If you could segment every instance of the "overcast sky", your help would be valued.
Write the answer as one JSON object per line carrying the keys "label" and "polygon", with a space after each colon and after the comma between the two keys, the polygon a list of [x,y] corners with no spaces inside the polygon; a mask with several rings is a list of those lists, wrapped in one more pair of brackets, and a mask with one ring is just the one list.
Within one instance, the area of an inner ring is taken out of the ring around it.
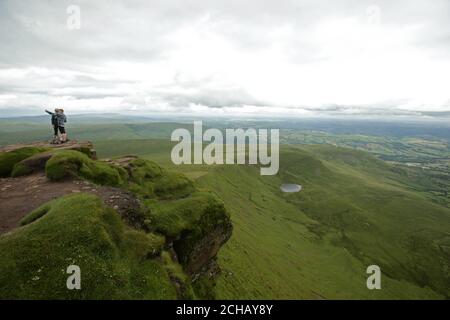
{"label": "overcast sky", "polygon": [[[246,0],[82,1],[0,1],[0,115],[41,114],[43,108],[63,107],[68,113],[115,112],[130,114],[168,113],[210,115],[294,115],[303,116],[329,114],[378,114],[383,116],[417,114],[423,111],[450,111],[450,0],[389,0],[379,1],[349,0],[331,1],[309,0]],[[76,30],[76,11],[67,11],[71,4],[80,8],[80,28]]]}

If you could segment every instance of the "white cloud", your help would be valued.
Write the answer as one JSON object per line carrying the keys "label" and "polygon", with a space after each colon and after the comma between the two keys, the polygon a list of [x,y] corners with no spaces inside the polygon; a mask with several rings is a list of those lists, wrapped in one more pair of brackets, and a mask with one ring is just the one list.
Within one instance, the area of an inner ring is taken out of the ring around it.
{"label": "white cloud", "polygon": [[44,107],[63,106],[72,112],[151,112],[230,115],[305,115],[330,112],[329,106],[340,106],[332,112],[345,114],[358,113],[397,113],[421,111],[450,111],[450,99],[446,84],[450,83],[450,20],[448,16],[450,5],[446,0],[435,0],[431,6],[427,0],[399,1],[377,1],[375,6],[371,1],[346,0],[331,4],[324,1],[250,1],[197,1],[143,1],[132,0],[120,2],[102,1],[98,2],[78,1],[82,19],[80,30],[71,31],[66,28],[66,3],[51,1],[37,2],[27,1],[21,2],[5,1],[0,4],[0,40],[8,45],[0,54],[0,108],[7,110],[25,109],[37,113]]}

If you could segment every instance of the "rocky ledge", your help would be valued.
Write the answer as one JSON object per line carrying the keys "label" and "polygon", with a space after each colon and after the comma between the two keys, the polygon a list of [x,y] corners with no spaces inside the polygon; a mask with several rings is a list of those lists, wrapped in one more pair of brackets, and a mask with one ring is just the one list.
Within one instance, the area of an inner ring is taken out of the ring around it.
{"label": "rocky ledge", "polygon": [[[220,272],[216,259],[218,251],[231,236],[232,226],[229,216],[223,204],[217,196],[206,190],[198,190],[192,181],[182,174],[164,169],[154,162],[129,155],[113,160],[97,160],[92,142],[71,141],[64,144],[56,145],[40,142],[2,147],[0,155],[0,185],[4,202],[0,206],[0,219],[16,220],[0,238],[0,249],[3,255],[0,261],[0,286],[7,288],[18,287],[22,290],[2,290],[0,298],[170,298],[214,298],[215,279]],[[64,251],[72,247],[81,252],[78,263],[94,272],[101,264],[112,272],[91,277],[100,289],[84,291],[82,295],[57,289],[60,275],[55,268],[60,268],[61,259],[73,259],[72,253]],[[47,277],[40,276],[41,281],[34,283],[18,270],[32,264],[48,271]],[[48,241],[58,237],[62,243]],[[17,267],[15,271],[8,267],[11,263]],[[26,196],[33,198],[24,205]],[[26,245],[33,238],[33,247]],[[93,244],[108,240],[100,246]],[[115,222],[114,211],[120,221]]]}

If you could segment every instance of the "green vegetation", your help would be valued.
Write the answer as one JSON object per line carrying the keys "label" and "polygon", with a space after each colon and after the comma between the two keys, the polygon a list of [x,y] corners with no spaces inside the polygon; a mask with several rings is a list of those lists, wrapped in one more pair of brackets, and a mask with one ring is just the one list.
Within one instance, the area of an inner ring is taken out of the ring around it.
{"label": "green vegetation", "polygon": [[171,255],[168,251],[161,252],[161,257],[165,270],[169,275],[172,281],[177,285],[178,289],[178,293],[179,298],[186,299],[195,299],[196,297],[203,298],[202,292],[198,292],[193,289],[190,277],[186,275],[181,265],[175,262],[174,261]]}
{"label": "green vegetation", "polygon": [[45,204],[44,204],[38,208],[29,213],[23,218],[21,219],[20,224],[22,226],[26,225],[40,218],[46,214],[52,207],[52,203],[50,202]]}
{"label": "green vegetation", "polygon": [[411,179],[416,181],[415,186],[418,190],[428,192],[431,200],[450,207],[450,197],[449,193],[450,187],[450,134],[446,137],[425,135],[403,136],[370,135],[356,134],[334,134],[329,132],[305,130],[287,129],[282,132],[282,142],[292,144],[328,144],[353,148],[353,149],[366,151],[385,161],[398,165],[400,165],[397,170],[402,171],[404,175],[408,175]]}
{"label": "green vegetation", "polygon": [[[143,218],[145,226],[138,230],[125,226],[116,211],[104,205],[101,199],[96,196],[87,194],[77,194],[60,198],[44,204],[27,215],[20,222],[22,227],[0,237],[0,250],[5,253],[0,259],[0,298],[55,299],[159,299],[213,297],[213,292],[205,292],[205,288],[214,289],[214,279],[210,277],[201,277],[202,267],[207,265],[209,260],[214,258],[223,242],[227,240],[231,231],[230,221],[222,203],[212,194],[197,191],[192,181],[180,173],[166,170],[152,161],[131,157],[106,161],[93,160],[83,152],[72,150],[54,150],[35,154],[15,164],[14,177],[29,173],[36,168],[44,169],[48,178],[57,181],[68,178],[86,179],[98,184],[117,186],[132,191],[144,204],[130,213]],[[74,263],[81,267],[83,275],[83,291],[69,291],[65,286],[66,273],[64,267]],[[190,277],[195,274],[202,279],[202,286],[194,286]],[[192,258],[200,253],[202,259]],[[14,265],[7,273],[2,271]],[[212,240],[216,245],[208,245]],[[178,223],[172,226],[170,221]]]}
{"label": "green vegetation", "polygon": [[142,158],[151,154],[151,159],[154,161],[159,163],[170,164],[170,155],[172,147],[172,143],[168,142],[168,139],[131,139],[124,143],[118,143],[118,140],[99,140],[95,141],[95,146],[100,158],[110,158],[132,154]]}
{"label": "green vegetation", "polygon": [[10,176],[13,169],[15,165],[21,161],[35,154],[43,152],[47,150],[46,148],[24,147],[25,148],[20,148],[13,151],[0,153],[0,177],[6,177]]}
{"label": "green vegetation", "polygon": [[32,173],[32,169],[21,162],[19,162],[15,164],[12,171],[11,172],[11,177],[17,177],[27,175]]}
{"label": "green vegetation", "polygon": [[67,178],[82,177],[99,184],[117,186],[124,184],[128,177],[127,171],[118,166],[93,160],[86,155],[80,152],[72,150],[61,150],[55,152],[53,156],[47,161],[45,168],[46,174],[49,179],[58,181]]}
{"label": "green vegetation", "polygon": [[[159,235],[132,230],[125,226],[115,211],[103,205],[101,200],[95,196],[86,194],[76,194],[57,199],[35,210],[21,222],[26,225],[9,234],[0,237],[0,288],[0,299],[131,299],[173,299],[177,297],[177,293],[166,270],[164,263],[157,258],[153,258],[161,249],[165,240]],[[66,290],[66,267],[72,264],[80,266],[82,277],[82,290]]]}
{"label": "green vegetation", "polygon": [[[217,293],[222,298],[358,298],[370,299],[389,298],[448,298],[450,291],[448,270],[450,258],[449,252],[444,250],[449,247],[450,211],[427,200],[424,196],[411,190],[402,183],[404,179],[391,172],[386,164],[363,153],[327,146],[310,146],[299,148],[283,148],[281,155],[281,169],[279,175],[274,177],[260,177],[256,168],[246,166],[217,168],[197,180],[198,184],[212,189],[220,195],[232,217],[234,228],[233,236],[220,252],[219,262],[225,271],[218,282]],[[367,291],[365,269],[372,264],[380,265],[383,275],[382,291]],[[299,183],[303,188],[301,192],[293,194],[283,194],[279,189],[280,183]],[[336,156],[327,159],[327,154]]]}
{"label": "green vegetation", "polygon": [[[150,270],[159,270],[164,283],[171,282],[170,290],[158,297],[200,297],[234,299],[402,299],[450,299],[450,258],[449,141],[442,130],[437,135],[415,134],[413,130],[382,135],[376,127],[351,131],[327,129],[281,128],[281,141],[292,145],[281,145],[280,172],[275,176],[260,176],[258,167],[245,165],[186,165],[176,166],[171,163],[168,133],[180,125],[150,123],[105,125],[97,133],[83,133],[79,126],[72,132],[78,139],[96,136],[95,147],[100,158],[111,158],[133,154],[144,158],[131,161],[122,177],[121,187],[129,189],[140,198],[148,210],[145,214],[147,233],[123,227],[124,245],[115,248],[130,261],[139,261],[128,274],[143,274]],[[218,254],[218,262],[222,269],[215,288],[212,281],[203,275],[193,281],[186,271],[191,265],[190,257],[202,247],[198,236],[226,224],[228,212],[233,223],[233,235]],[[45,205],[22,220],[24,227],[0,238],[0,251],[9,253],[0,258],[0,270],[9,270],[0,280],[0,285],[10,277],[14,280],[15,261],[10,255],[20,256],[33,245],[41,249],[41,244],[25,242],[24,249],[16,242],[16,247],[4,247],[5,242],[20,234],[44,221],[52,211]],[[368,290],[366,286],[366,267],[373,264],[380,265],[382,274],[382,290]],[[98,174],[83,159],[81,167],[74,170],[76,177],[93,180]],[[299,193],[282,193],[279,188],[282,183],[296,183],[303,187]],[[138,279],[128,287],[139,291],[138,297],[145,297],[146,288]],[[7,139],[32,137],[31,133],[10,132]],[[25,290],[34,275],[24,273],[21,290]],[[89,161],[95,165],[104,164],[114,171],[114,162]],[[116,298],[113,289],[111,297],[104,291],[94,297]],[[81,169],[86,167],[92,173],[84,175]],[[277,124],[257,124],[267,128]],[[14,292],[8,284],[4,292]],[[164,140],[145,140],[147,136]],[[179,172],[162,169],[159,165]],[[61,160],[60,165],[72,162]]]}
{"label": "green vegetation", "polygon": [[[219,252],[218,261],[222,269],[215,291],[217,298],[236,299],[263,299],[276,298],[299,299],[343,298],[354,299],[433,299],[448,298],[450,291],[449,275],[450,247],[450,210],[430,195],[429,187],[439,188],[435,183],[416,177],[417,169],[387,163],[361,151],[327,145],[307,146],[281,146],[280,171],[277,176],[260,176],[258,166],[238,166],[172,165],[165,150],[170,148],[170,142],[159,140],[151,141],[139,140],[128,144],[123,152],[132,153],[134,148],[145,158],[158,159],[159,163],[192,176],[198,188],[208,188],[221,198],[233,221],[233,235]],[[382,272],[382,290],[367,290],[366,285],[366,268],[372,264],[380,265]],[[302,191],[292,194],[282,193],[279,188],[282,183],[296,183],[302,185]],[[151,213],[155,215],[166,210],[155,205]],[[97,143],[98,154],[103,155],[103,143]],[[199,291],[203,290],[200,280],[193,285]],[[170,227],[179,225],[175,219],[167,222]],[[111,157],[113,152],[109,147],[104,149]],[[152,146],[144,155],[144,145]],[[429,177],[427,171],[422,171],[422,177]],[[121,146],[115,155],[121,155]],[[176,207],[177,201],[171,204]]]}
{"label": "green vegetation", "polygon": [[[205,191],[196,191],[192,181],[180,173],[174,173],[163,169],[152,161],[140,159],[131,161],[126,167],[130,175],[130,190],[142,197],[147,208],[145,223],[148,229],[161,233],[173,241],[173,247],[179,261],[187,273],[195,274],[201,285],[194,282],[194,291],[198,297],[215,297],[213,288],[214,280],[209,277],[203,277],[199,272],[201,267],[214,257],[220,247],[230,237],[232,228],[230,218],[222,202],[214,195]],[[184,278],[172,269],[171,274],[178,284]],[[190,297],[190,288],[180,286],[183,295]]]}
{"label": "green vegetation", "polygon": [[141,195],[146,198],[152,198],[156,197],[160,199],[175,199],[185,197],[189,195],[194,191],[194,187],[192,181],[180,173],[164,170],[158,165],[152,161],[141,159],[135,159],[128,166],[131,178],[130,189],[136,193]]}
{"label": "green vegetation", "polygon": [[289,129],[284,131],[282,136],[285,143],[296,144],[329,144],[354,148],[372,153],[380,157],[385,160],[392,160],[405,163],[412,162],[430,162],[441,159],[446,156],[450,156],[450,151],[448,143],[445,138],[437,137],[426,137],[422,136],[418,137],[413,137],[409,136],[403,137],[355,134],[334,134],[322,131],[300,130]]}
{"label": "green vegetation", "polygon": [[[192,123],[188,124],[176,123],[171,122],[129,121],[122,119],[115,121],[99,117],[91,119],[77,119],[73,116],[70,116],[70,125],[68,122],[68,132],[70,139],[85,140],[108,140],[115,141],[119,140],[144,139],[151,137],[156,139],[169,138],[172,131],[176,128],[182,128],[191,129]],[[32,123],[27,119],[13,121],[12,119],[5,120],[0,118],[0,146],[18,143],[26,143],[38,140],[51,140],[53,136],[52,128],[49,119],[44,117],[41,121]]]}
{"label": "green vegetation", "polygon": [[[197,262],[192,260],[192,255],[199,243],[210,234],[212,234],[218,229],[224,232],[231,229],[228,213],[226,211],[223,204],[212,194],[204,192],[198,192],[193,194],[189,197],[172,201],[162,201],[156,202],[149,200],[145,202],[150,209],[149,219],[152,226],[155,230],[175,239],[174,246],[177,253],[179,261],[184,265]],[[222,236],[227,237],[224,233]],[[181,236],[181,240],[177,239]]]}
{"label": "green vegetation", "polygon": [[[189,197],[180,199],[173,201],[158,201],[146,200],[147,206],[151,208],[151,212],[150,217],[153,225],[158,231],[173,237],[187,230],[192,230],[196,229],[200,232],[205,232],[216,226],[218,221],[227,215],[221,202],[212,194],[204,192],[196,192]],[[217,216],[209,217],[205,216],[205,213],[210,213]],[[203,216],[203,226],[199,223]]]}

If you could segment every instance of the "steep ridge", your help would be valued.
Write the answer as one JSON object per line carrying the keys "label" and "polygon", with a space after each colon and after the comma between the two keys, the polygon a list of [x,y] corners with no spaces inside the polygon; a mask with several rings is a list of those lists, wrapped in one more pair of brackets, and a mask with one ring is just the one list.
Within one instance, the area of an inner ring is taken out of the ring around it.
{"label": "steep ridge", "polygon": [[[219,298],[242,299],[269,299],[274,298],[297,299],[415,299],[448,298],[450,294],[450,236],[450,208],[432,194],[434,189],[445,195],[446,187],[432,182],[427,171],[388,163],[377,159],[366,152],[329,145],[280,145],[280,172],[274,176],[260,176],[258,167],[249,165],[191,165],[170,167],[192,177],[199,188],[208,188],[221,197],[233,221],[233,236],[220,251],[218,257],[222,272],[217,282],[216,293]],[[126,145],[108,140],[96,144],[99,155],[111,157],[132,153],[151,159],[156,159],[161,165],[170,166],[170,144],[165,140],[130,140]],[[366,285],[368,265],[380,265],[382,276],[382,290],[369,290]],[[282,193],[279,187],[283,182],[303,185],[299,193]]]}
{"label": "steep ridge", "polygon": [[[232,227],[229,216],[221,201],[207,190],[200,190],[184,175],[166,170],[153,162],[130,156],[102,161],[96,160],[95,151],[91,143],[74,141],[69,144],[54,146],[41,143],[5,147],[0,155],[0,167],[3,177],[0,181],[1,196],[0,215],[0,251],[0,298],[55,298],[110,299],[119,298],[168,299],[214,298],[215,279],[221,271],[215,259],[218,251],[231,235]],[[82,269],[82,290],[68,290],[66,286],[66,268],[73,263]]]}
{"label": "steep ridge", "polygon": [[[222,166],[213,168],[197,179],[197,183],[220,194],[233,219],[234,231],[233,236],[219,254],[220,263],[224,270],[218,282],[219,296],[225,298],[328,298],[398,299],[445,298],[450,297],[449,250],[450,210],[428,199],[426,195],[412,188],[409,178],[398,173],[398,169],[363,152],[331,146],[307,146],[297,147],[283,146],[280,153],[280,171],[277,176],[262,177],[255,166]],[[366,286],[366,268],[371,265],[379,265],[382,272],[382,290],[368,290]],[[283,193],[278,187],[283,183],[295,183],[303,186],[299,193]]]}

